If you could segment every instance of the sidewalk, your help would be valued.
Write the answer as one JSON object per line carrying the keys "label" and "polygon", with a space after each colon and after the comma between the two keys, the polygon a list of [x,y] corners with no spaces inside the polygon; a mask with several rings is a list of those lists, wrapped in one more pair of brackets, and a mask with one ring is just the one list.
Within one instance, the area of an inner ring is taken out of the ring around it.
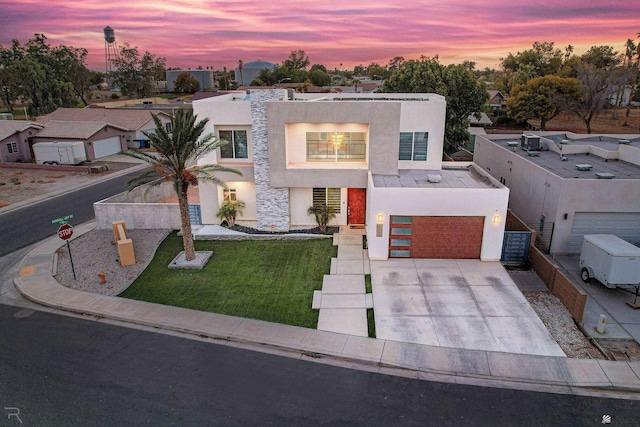
{"label": "sidewalk", "polygon": [[[55,266],[55,251],[64,244],[56,237],[52,237],[30,252],[21,262],[19,276],[13,282],[22,295],[38,304],[87,316],[87,319],[124,323],[131,326],[148,327],[163,333],[180,334],[221,344],[241,346],[311,361],[319,361],[382,373],[407,376],[427,380],[535,391],[634,399],[640,399],[640,362],[621,362],[526,355],[488,351],[457,349],[399,342],[297,327],[192,310],[71,290],[59,284],[53,277]],[[92,230],[94,224],[88,223],[75,227],[76,236]]]}

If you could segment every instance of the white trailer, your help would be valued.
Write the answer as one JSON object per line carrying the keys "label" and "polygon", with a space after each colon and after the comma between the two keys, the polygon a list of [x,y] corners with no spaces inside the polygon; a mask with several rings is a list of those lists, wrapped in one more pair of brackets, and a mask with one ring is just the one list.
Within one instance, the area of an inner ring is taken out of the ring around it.
{"label": "white trailer", "polygon": [[87,160],[84,144],[82,141],[72,141],[68,142],[42,142],[33,144],[33,149],[37,164],[68,165],[76,165]]}
{"label": "white trailer", "polygon": [[626,303],[634,309],[640,309],[640,305],[637,300],[640,295],[640,248],[635,246],[616,236],[603,234],[604,235],[584,235],[579,265],[582,266],[581,277],[584,282],[588,281],[592,276],[609,288],[618,288],[635,296],[632,301]]}

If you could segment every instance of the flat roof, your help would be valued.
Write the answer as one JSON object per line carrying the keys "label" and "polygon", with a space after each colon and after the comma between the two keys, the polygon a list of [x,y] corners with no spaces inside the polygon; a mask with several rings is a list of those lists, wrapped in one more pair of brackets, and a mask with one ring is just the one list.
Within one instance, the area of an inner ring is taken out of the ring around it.
{"label": "flat roof", "polygon": [[[640,166],[625,161],[614,159],[605,159],[594,154],[585,153],[571,154],[563,154],[566,160],[562,160],[559,153],[552,151],[539,151],[538,156],[531,156],[524,150],[520,148],[520,137],[505,139],[489,139],[495,144],[546,169],[559,176],[566,179],[598,179],[597,173],[606,173],[614,175],[616,179],[640,179]],[[592,145],[611,150],[617,150],[619,143],[611,141],[599,141],[587,139],[572,140],[571,145],[581,144],[586,145]],[[578,170],[575,165],[591,165],[589,170]],[[509,147],[508,142],[518,142],[518,147]],[[639,146],[639,142],[633,142],[632,145]]]}
{"label": "flat roof", "polygon": [[[489,177],[481,175],[471,166],[462,168],[458,167],[446,167],[444,164],[442,170],[399,170],[398,175],[394,175],[372,174],[374,187],[385,188],[499,188],[493,184]],[[429,182],[429,176],[436,177],[440,176],[440,182]]]}

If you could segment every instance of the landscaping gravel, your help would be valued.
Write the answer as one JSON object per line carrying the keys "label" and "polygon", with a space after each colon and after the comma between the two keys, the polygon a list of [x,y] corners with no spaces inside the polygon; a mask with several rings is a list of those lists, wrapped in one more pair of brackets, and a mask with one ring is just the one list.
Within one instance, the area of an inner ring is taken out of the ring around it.
{"label": "landscaping gravel", "polygon": [[588,350],[593,347],[584,335],[579,329],[570,313],[564,306],[559,299],[549,292],[522,292],[538,315],[550,333],[568,357],[577,358],[590,358],[590,354]]}
{"label": "landscaping gravel", "polygon": [[[124,267],[120,266],[117,246],[115,245],[112,230],[99,230],[95,229],[75,239],[70,242],[71,253],[76,275],[76,280],[74,280],[70,261],[66,245],[58,250],[57,274],[55,278],[63,285],[76,290],[112,296],[118,295],[128,287],[142,272],[153,257],[158,246],[170,232],[170,230],[127,230],[128,236],[133,242],[136,264]],[[106,284],[101,284],[97,274],[101,269],[106,275]]]}

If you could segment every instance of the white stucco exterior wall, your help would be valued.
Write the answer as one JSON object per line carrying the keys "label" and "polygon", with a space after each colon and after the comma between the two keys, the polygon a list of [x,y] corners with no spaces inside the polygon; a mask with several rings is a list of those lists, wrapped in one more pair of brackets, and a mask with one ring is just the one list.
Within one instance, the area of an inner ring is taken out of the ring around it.
{"label": "white stucco exterior wall", "polygon": [[[428,132],[427,161],[398,161],[398,165],[399,169],[441,170],[442,157],[444,142],[444,128],[446,116],[446,103],[444,98],[436,97],[430,97],[428,101],[401,101],[401,109],[400,132]],[[395,156],[399,155],[396,151]]]}
{"label": "white stucco exterior wall", "polygon": [[[369,185],[367,191],[368,206],[367,217],[367,237],[370,260],[384,260],[388,258],[389,246],[389,221],[391,215],[422,216],[485,216],[481,254],[481,261],[498,261],[501,257],[502,247],[509,194],[509,190],[505,187],[480,189],[476,188],[374,188],[371,174],[369,174]],[[376,225],[378,215],[383,215],[383,237],[376,237]],[[500,218],[500,223],[494,224],[492,218],[497,214]]]}
{"label": "white stucco exterior wall", "polygon": [[[307,226],[311,228],[317,226],[314,216],[307,214],[307,209],[313,205],[313,188],[301,188],[295,187],[289,189],[290,199],[290,213],[292,226]],[[329,223],[330,226],[345,225],[347,222],[347,188],[341,189],[341,212],[333,219]]]}

